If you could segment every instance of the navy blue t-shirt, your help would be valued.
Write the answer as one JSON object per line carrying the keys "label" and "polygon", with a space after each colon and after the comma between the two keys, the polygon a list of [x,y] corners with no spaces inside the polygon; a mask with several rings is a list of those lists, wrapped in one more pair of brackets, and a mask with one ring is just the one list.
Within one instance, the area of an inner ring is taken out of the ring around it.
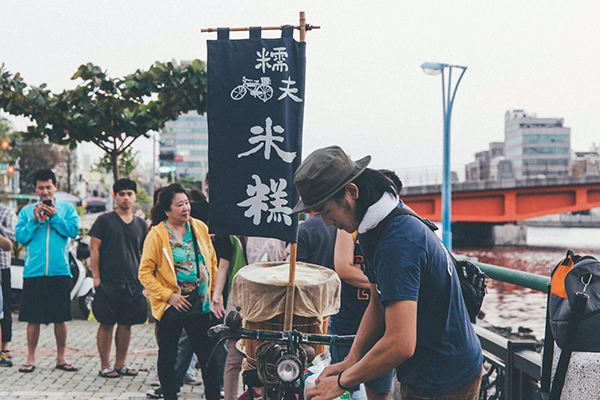
{"label": "navy blue t-shirt", "polygon": [[337,233],[337,229],[334,225],[326,226],[320,214],[316,214],[300,224],[298,230],[297,260],[303,262],[319,265],[327,268],[334,269],[334,250]]}
{"label": "navy blue t-shirt", "polygon": [[393,218],[382,232],[374,255],[373,266],[368,265],[367,270],[370,282],[375,283],[383,305],[391,301],[411,300],[418,302],[417,317],[417,342],[414,355],[397,367],[397,377],[400,382],[412,385],[422,390],[431,396],[439,396],[463,385],[471,380],[481,369],[483,360],[481,346],[470,322],[462,294],[458,276],[452,261],[441,241],[428,227],[415,217],[408,215],[400,215]]}

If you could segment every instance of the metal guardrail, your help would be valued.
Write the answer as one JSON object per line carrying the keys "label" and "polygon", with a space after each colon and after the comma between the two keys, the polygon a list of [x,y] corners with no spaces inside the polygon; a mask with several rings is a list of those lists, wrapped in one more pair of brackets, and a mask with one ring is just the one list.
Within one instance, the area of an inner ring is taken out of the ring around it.
{"label": "metal guardrail", "polygon": [[[474,325],[474,329],[480,340],[483,349],[485,370],[482,380],[480,399],[491,400],[529,400],[538,398],[539,382],[541,378],[542,364],[541,354],[536,352],[536,343],[532,341],[515,341],[507,339],[487,329]],[[484,263],[470,261],[479,266],[491,279],[513,284],[542,292],[547,293],[550,278],[548,277]]]}
{"label": "metal guardrail", "polygon": [[505,338],[482,327],[474,326],[475,331],[479,338],[483,349],[485,370],[482,380],[480,399],[491,400],[501,399],[506,400],[528,400],[535,399],[539,390],[539,383],[541,379],[542,361],[541,355],[535,351],[536,343],[532,341],[513,341]]}
{"label": "metal guardrail", "polygon": [[548,285],[550,282],[550,277],[540,275],[493,265],[470,260],[474,264],[480,267],[482,271],[486,273],[489,278],[527,288],[546,293],[548,292]]}

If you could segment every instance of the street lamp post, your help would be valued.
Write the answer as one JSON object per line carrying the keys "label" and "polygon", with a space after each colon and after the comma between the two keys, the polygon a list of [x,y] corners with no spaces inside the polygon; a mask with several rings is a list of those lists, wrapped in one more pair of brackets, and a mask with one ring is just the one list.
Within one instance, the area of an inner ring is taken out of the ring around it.
{"label": "street lamp post", "polygon": [[[448,250],[452,251],[451,211],[452,182],[450,164],[450,135],[451,115],[456,92],[467,67],[463,66],[444,64],[439,63],[425,62],[421,66],[424,72],[430,75],[434,75],[441,74],[442,78],[443,114],[444,121],[443,152],[443,172],[442,195],[442,239]],[[460,75],[455,85],[452,88],[452,70],[455,68],[461,70]],[[445,71],[447,67],[448,71],[448,78],[446,83]]]}

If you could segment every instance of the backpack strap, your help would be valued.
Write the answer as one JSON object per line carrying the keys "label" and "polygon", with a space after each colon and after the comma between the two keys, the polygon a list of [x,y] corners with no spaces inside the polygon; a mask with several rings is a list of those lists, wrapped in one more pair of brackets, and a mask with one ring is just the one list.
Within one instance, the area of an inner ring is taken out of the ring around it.
{"label": "backpack strap", "polygon": [[550,400],[560,400],[572,352],[572,343],[577,333],[578,326],[583,317],[587,301],[590,297],[588,295],[582,292],[577,292],[573,308],[573,312],[567,328],[567,336],[573,340],[567,342],[561,352],[550,393]]}
{"label": "backpack strap", "polygon": [[545,324],[545,332],[543,350],[542,370],[540,386],[541,388],[541,392],[547,396],[550,392],[551,386],[552,367],[554,351],[554,338],[552,332],[550,321],[550,315],[549,311],[550,307],[551,288],[549,283],[548,285],[547,310]]}
{"label": "backpack strap", "polygon": [[420,216],[412,210],[407,207],[396,207],[374,228],[361,235],[361,247],[363,250],[368,261],[372,264],[373,262],[375,251],[381,235],[384,230],[393,218],[400,215],[410,215],[418,219],[426,225],[430,230],[434,231],[438,230],[438,227],[430,221]]}
{"label": "backpack strap", "polygon": [[198,242],[192,226],[190,226],[192,234],[195,257],[196,263],[195,261],[196,266],[197,280],[201,279],[200,278],[199,257],[200,250]]}

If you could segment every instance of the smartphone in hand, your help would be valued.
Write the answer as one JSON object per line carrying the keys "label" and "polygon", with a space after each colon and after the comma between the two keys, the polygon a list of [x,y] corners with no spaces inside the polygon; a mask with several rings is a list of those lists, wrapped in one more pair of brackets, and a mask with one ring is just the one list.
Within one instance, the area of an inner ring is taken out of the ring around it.
{"label": "smartphone in hand", "polygon": [[[53,201],[50,199],[45,199],[47,200],[43,200],[42,203],[43,204],[49,207],[53,207]],[[40,212],[41,222],[45,221],[47,216],[45,214],[41,209]]]}

